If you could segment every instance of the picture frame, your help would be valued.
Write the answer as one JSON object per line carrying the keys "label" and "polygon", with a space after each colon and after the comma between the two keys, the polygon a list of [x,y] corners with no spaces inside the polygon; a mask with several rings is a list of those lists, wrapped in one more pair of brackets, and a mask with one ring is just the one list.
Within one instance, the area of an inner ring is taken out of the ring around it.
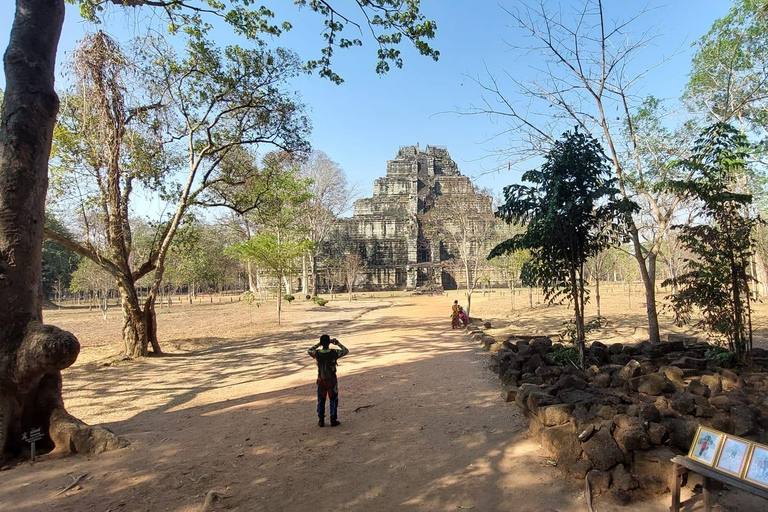
{"label": "picture frame", "polygon": [[717,470],[730,474],[736,477],[741,477],[744,472],[747,465],[746,463],[751,450],[752,443],[746,440],[730,435],[725,435],[714,465]]}
{"label": "picture frame", "polygon": [[722,444],[725,434],[716,430],[699,425],[697,429],[695,437],[688,454],[688,457],[704,465],[713,466],[717,455]]}
{"label": "picture frame", "polygon": [[763,488],[768,489],[768,446],[757,444],[753,444],[749,454],[744,473],[743,479],[747,481]]}

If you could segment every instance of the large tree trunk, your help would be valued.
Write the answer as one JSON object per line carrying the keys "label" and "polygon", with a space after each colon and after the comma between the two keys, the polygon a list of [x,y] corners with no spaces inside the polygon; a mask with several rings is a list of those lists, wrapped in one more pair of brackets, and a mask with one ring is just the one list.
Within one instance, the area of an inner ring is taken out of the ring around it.
{"label": "large tree trunk", "polygon": [[144,321],[144,315],[139,304],[137,296],[132,297],[121,288],[123,317],[123,338],[125,349],[125,356],[130,358],[141,357],[148,355],[148,350],[149,340]]}
{"label": "large tree trunk", "polygon": [[21,434],[33,428],[41,428],[46,435],[42,448],[55,448],[61,452],[80,451],[96,452],[120,446],[121,442],[115,435],[105,429],[89,427],[65,412],[61,391],[61,370],[74,363],[79,353],[79,344],[75,336],[56,327],[42,324],[42,249],[48,164],[54,126],[58,108],[58,98],[53,88],[56,51],[64,17],[64,0],[18,0],[11,35],[5,56],[6,90],[0,123],[0,461],[19,453],[24,447]]}
{"label": "large tree trunk", "polygon": [[154,304],[154,296],[150,293],[142,310],[137,294],[121,288],[121,293],[123,309],[123,337],[125,348],[125,356],[132,358],[148,356],[150,345],[155,356],[162,354],[157,337],[156,314]]}
{"label": "large tree trunk", "polygon": [[660,334],[655,295],[655,280],[656,253],[649,253],[648,257],[643,255],[642,248],[637,230],[631,228],[631,236],[636,260],[639,266],[642,281],[644,286],[646,302],[646,309],[649,327],[649,341],[652,343],[660,343]]}
{"label": "large tree trunk", "polygon": [[153,353],[156,355],[160,355],[163,353],[160,347],[157,337],[157,320],[155,308],[155,298],[153,297],[147,299],[144,310],[144,320],[149,343],[152,348]]}

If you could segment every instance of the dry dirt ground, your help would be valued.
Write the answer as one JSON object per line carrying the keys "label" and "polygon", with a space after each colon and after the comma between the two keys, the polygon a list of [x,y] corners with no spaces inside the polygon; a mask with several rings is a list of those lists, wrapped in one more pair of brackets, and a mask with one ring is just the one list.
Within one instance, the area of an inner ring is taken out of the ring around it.
{"label": "dry dirt ground", "polygon": [[[119,362],[120,319],[116,308],[103,321],[99,312],[84,309],[47,311],[45,321],[73,331],[84,345],[79,361],[64,373],[67,409],[87,422],[103,424],[131,442],[129,448],[92,457],[78,456],[21,463],[0,472],[0,510],[112,511],[201,511],[207,492],[216,491],[223,497],[210,510],[278,511],[391,510],[557,511],[586,510],[581,484],[565,480],[538,444],[527,437],[527,422],[516,407],[502,402],[497,379],[486,369],[487,355],[457,330],[450,329],[450,303],[461,294],[430,297],[359,296],[357,301],[336,300],[323,309],[305,301],[287,306],[279,327],[271,305],[252,309],[241,303],[202,302],[159,311],[159,332],[167,357]],[[324,331],[340,339],[351,351],[340,363],[340,427],[316,427],[314,366],[306,351]],[[473,299],[473,315],[488,318],[505,330],[557,331],[564,308],[540,308],[509,313],[509,296],[497,293]],[[667,511],[668,496],[621,510]],[[82,473],[88,475],[73,490],[56,494]],[[635,313],[618,304],[615,310],[633,323]],[[635,327],[620,324],[618,315],[613,328],[635,333]],[[610,505],[597,502],[597,511],[613,510]]]}

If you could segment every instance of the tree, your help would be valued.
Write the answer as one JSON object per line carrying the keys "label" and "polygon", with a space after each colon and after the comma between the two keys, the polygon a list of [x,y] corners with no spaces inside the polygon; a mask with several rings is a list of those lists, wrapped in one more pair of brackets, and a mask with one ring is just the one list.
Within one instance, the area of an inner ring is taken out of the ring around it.
{"label": "tree", "polygon": [[499,155],[505,166],[539,156],[565,128],[575,125],[581,130],[601,140],[610,159],[618,188],[623,198],[634,201],[641,209],[628,223],[633,258],[637,263],[645,291],[650,342],[660,342],[655,285],[656,261],[663,239],[681,206],[682,198],[655,187],[658,177],[644,155],[643,133],[635,123],[635,115],[643,106],[637,92],[648,69],[636,69],[638,55],[653,43],[654,38],[650,30],[639,29],[640,39],[633,36],[632,27],[647,9],[622,20],[613,21],[605,10],[603,0],[582,0],[574,11],[565,12],[558,3],[544,0],[535,4],[518,1],[519,7],[507,11],[517,28],[533,42],[526,48],[512,48],[537,57],[536,77],[530,81],[519,79],[520,71],[506,72],[514,88],[526,98],[522,107],[508,94],[499,79],[489,73],[486,79],[474,79],[482,91],[482,103],[460,114],[489,116],[495,121],[506,121],[509,127],[497,136],[513,139],[508,149],[499,149]]}
{"label": "tree", "polygon": [[594,283],[596,312],[598,324],[602,323],[600,284],[602,277],[611,258],[611,254],[607,251],[600,251],[600,252],[591,257],[589,263],[589,272]]}
{"label": "tree", "polygon": [[470,190],[445,192],[437,197],[433,206],[424,216],[424,227],[431,240],[439,241],[450,256],[452,266],[462,273],[465,281],[467,302],[466,313],[470,315],[472,295],[485,271],[486,258],[494,228],[495,220],[491,208],[491,197],[487,194],[477,191],[470,185]]}
{"label": "tree", "polygon": [[[18,453],[22,446],[21,434],[25,429],[40,426],[47,432],[51,443],[61,450],[100,451],[117,445],[116,438],[103,435],[105,430],[89,428],[66,412],[61,394],[61,371],[76,360],[80,345],[72,334],[42,323],[41,290],[41,266],[48,164],[59,101],[54,88],[56,52],[64,17],[64,0],[17,0],[9,44],[4,55],[6,86],[0,117],[0,273],[0,378],[3,383],[0,393],[0,459]],[[422,53],[437,59],[438,53],[426,42],[434,37],[436,26],[419,12],[419,0],[381,0],[372,2],[357,0],[363,14],[379,14],[367,18],[379,47],[378,72],[387,72],[387,61],[401,64],[398,46],[405,36]],[[210,9],[190,7],[175,0],[140,0],[129,2],[114,0],[67,0],[79,4],[86,15],[93,17],[109,2],[129,7],[151,6],[169,17],[175,30],[184,22],[203,24],[203,15],[223,17],[248,38],[257,39],[260,35],[279,34],[288,24],[276,25],[267,23],[273,14],[267,8],[248,9],[250,2],[232,0],[231,4],[208,1]],[[310,2],[307,7],[321,15],[325,22],[323,55],[313,67],[329,74],[334,48],[350,46],[356,41],[336,38],[341,29],[353,20],[341,15],[326,2]]]}
{"label": "tree", "polygon": [[269,153],[264,160],[264,167],[268,169],[281,169],[281,173],[273,173],[277,177],[264,197],[258,212],[260,232],[254,235],[248,240],[233,247],[232,252],[241,259],[254,261],[259,267],[267,271],[276,282],[278,323],[281,324],[282,300],[282,283],[296,271],[299,259],[307,251],[312,250],[312,243],[306,236],[306,230],[296,221],[304,215],[311,196],[308,191],[309,182],[299,177],[298,171],[287,154]]}
{"label": "tree", "polygon": [[[230,173],[243,176],[243,183],[234,187],[223,184],[218,185],[212,188],[212,203],[216,202],[218,196],[218,202],[227,205],[229,213],[219,221],[233,237],[226,246],[232,245],[249,240],[258,231],[258,221],[257,216],[251,206],[259,203],[270,189],[274,177],[269,172],[282,172],[277,166],[274,170],[261,168],[258,174],[254,175],[253,170],[258,168],[258,158],[255,153],[244,148],[236,148],[222,163],[230,168]],[[245,259],[245,270],[248,282],[248,288],[253,297],[258,293],[262,302],[264,292],[258,271],[252,259]]]}
{"label": "tree", "polygon": [[[667,281],[672,285],[672,295],[676,294],[678,290],[676,282],[677,277],[681,274],[685,266],[685,258],[690,255],[685,249],[679,238],[677,231],[673,230],[667,234],[665,243],[661,252],[666,268]],[[690,222],[687,222],[682,225],[690,225]]]}
{"label": "tree", "polygon": [[351,226],[347,223],[337,223],[333,224],[332,229],[324,241],[321,250],[316,252],[323,254],[324,257],[318,263],[318,273],[323,276],[324,290],[331,294],[331,299],[333,299],[336,286],[343,283],[346,277],[343,268],[345,259],[351,248],[355,247],[355,243],[351,235]]}
{"label": "tree", "polygon": [[533,185],[511,185],[504,188],[505,203],[499,207],[496,215],[509,223],[525,225],[526,231],[496,245],[488,256],[492,258],[524,249],[531,251],[531,258],[523,267],[523,281],[542,283],[546,299],[551,303],[567,301],[573,308],[580,365],[584,365],[584,348],[585,338],[584,309],[586,298],[585,274],[588,260],[616,242],[615,234],[633,208],[629,201],[616,199],[619,192],[615,187],[606,158],[597,140],[575,130],[565,133],[547,154],[541,169],[526,172],[522,178]]}
{"label": "tree", "polygon": [[0,461],[20,452],[22,445],[22,433],[33,428],[42,428],[47,435],[44,442],[63,451],[101,451],[119,446],[121,441],[107,430],[87,426],[66,412],[61,393],[61,370],[75,363],[80,347],[75,336],[54,326],[42,324],[42,246],[44,234],[47,168],[58,104],[58,99],[53,87],[56,48],[64,15],[63,1],[18,0],[8,48],[4,56],[6,87],[0,120],[0,263],[0,378],[0,390]]}
{"label": "tree", "polygon": [[358,281],[360,273],[365,266],[365,263],[359,252],[349,252],[344,258],[342,262],[342,269],[348,294],[348,300],[351,302],[354,287]]}
{"label": "tree", "polygon": [[[502,277],[506,280],[510,294],[510,308],[513,312],[516,307],[515,301],[516,287],[521,277],[521,272],[524,265],[530,258],[530,252],[527,250],[519,250],[494,257],[490,261],[491,265],[498,269]],[[494,238],[498,240],[502,240],[515,235],[522,231],[516,226],[504,223],[499,223],[496,227],[497,234]]]}
{"label": "tree", "polygon": [[626,286],[627,296],[627,305],[628,309],[632,309],[632,289],[633,285],[638,278],[640,273],[637,266],[636,261],[632,256],[630,247],[624,246],[616,253],[616,266],[620,274],[624,286]]}
{"label": "tree", "polygon": [[[61,155],[70,168],[77,169],[77,161],[84,162],[87,168],[83,173],[96,183],[83,199],[99,205],[100,224],[106,227],[106,244],[100,248],[89,240],[77,241],[53,232],[46,233],[72,250],[100,264],[114,276],[123,300],[125,354],[130,357],[146,356],[150,345],[156,355],[161,353],[156,330],[155,305],[165,269],[165,261],[173,239],[188,209],[195,204],[229,206],[245,210],[258,207],[258,196],[251,203],[231,205],[230,200],[239,202],[239,196],[231,198],[225,194],[245,184],[248,179],[260,179],[257,168],[228,165],[228,157],[238,157],[237,148],[252,146],[276,146],[287,151],[300,151],[305,148],[308,123],[293,95],[283,91],[287,79],[295,75],[299,65],[294,55],[286,51],[247,50],[234,46],[220,50],[195,34],[187,41],[187,56],[177,57],[171,48],[158,39],[145,41],[146,65],[131,67],[115,43],[100,31],[80,47],[75,69],[80,70],[78,84],[81,109],[75,109],[72,126],[63,126]],[[158,226],[154,245],[143,261],[135,261],[129,213],[133,190],[141,185],[175,203],[173,215]],[[151,85],[147,93],[154,100],[151,104],[127,107],[123,83],[127,75],[138,73]],[[186,151],[187,171],[182,181],[174,181],[175,159],[162,157],[175,150],[177,142]],[[154,118],[147,134],[128,129],[131,123],[154,110],[162,110],[164,122]],[[140,299],[136,282],[146,275],[152,277],[146,299]],[[161,130],[170,134],[169,140],[159,143],[152,138]],[[87,211],[81,200],[75,205],[78,210]]]}
{"label": "tree", "polygon": [[74,293],[85,293],[89,298],[89,311],[92,307],[94,297],[101,301],[100,307],[105,318],[106,318],[106,303],[108,292],[115,289],[114,278],[100,266],[88,259],[81,259],[77,269],[73,272],[70,288]]}
{"label": "tree", "polygon": [[701,202],[705,216],[699,224],[681,227],[679,239],[694,256],[686,259],[688,270],[673,280],[680,290],[670,298],[678,323],[687,323],[690,319],[694,305],[700,309],[703,317],[699,324],[705,326],[726,339],[730,350],[741,363],[748,359],[752,346],[750,275],[750,266],[754,247],[753,233],[758,220],[749,214],[752,195],[739,191],[739,177],[746,173],[746,160],[750,146],[745,135],[726,123],[716,123],[704,131],[695,146],[691,158],[676,163],[692,171],[694,177],[687,181],[671,181],[668,186],[688,195]]}
{"label": "tree", "polygon": [[318,295],[318,250],[329,236],[336,218],[349,209],[354,197],[354,191],[349,189],[344,172],[337,163],[332,160],[324,153],[320,151],[313,151],[305,162],[300,166],[300,172],[302,176],[311,180],[309,191],[312,196],[308,205],[307,214],[303,220],[309,229],[309,237],[313,244],[313,251],[309,254],[312,278],[312,295]]}
{"label": "tree", "polygon": [[[42,281],[44,297],[48,299],[61,299],[60,294],[69,287],[72,276],[80,260],[79,256],[66,249],[55,241],[48,239],[43,242],[42,265]],[[46,228],[72,236],[68,229],[52,214],[46,213]],[[55,291],[58,297],[54,296]]]}
{"label": "tree", "polygon": [[217,269],[214,259],[217,254],[223,252],[224,246],[217,243],[215,234],[205,229],[204,225],[194,219],[190,219],[190,221],[180,227],[170,247],[166,274],[169,280],[176,283],[188,285],[190,300],[196,295],[198,286],[203,282],[213,281]]}
{"label": "tree", "polygon": [[707,113],[711,118],[724,123],[734,122],[766,139],[768,120],[768,21],[765,2],[761,0],[736,0],[726,16],[715,21],[710,31],[697,42],[697,51],[694,57],[685,96],[694,107]]}

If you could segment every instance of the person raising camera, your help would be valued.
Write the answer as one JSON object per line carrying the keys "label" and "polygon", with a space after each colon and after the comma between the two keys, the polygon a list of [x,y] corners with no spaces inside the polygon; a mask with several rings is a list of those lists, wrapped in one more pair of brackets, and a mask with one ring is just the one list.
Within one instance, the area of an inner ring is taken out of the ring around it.
{"label": "person raising camera", "polygon": [[[338,359],[348,354],[349,350],[336,339],[331,339],[329,335],[323,333],[319,342],[308,349],[308,354],[316,360],[318,369],[317,388],[317,399],[318,427],[325,427],[325,408],[326,398],[330,398],[330,425],[334,427],[340,425],[338,418],[338,384],[336,370]],[[337,345],[339,349],[331,349],[330,344]]]}

